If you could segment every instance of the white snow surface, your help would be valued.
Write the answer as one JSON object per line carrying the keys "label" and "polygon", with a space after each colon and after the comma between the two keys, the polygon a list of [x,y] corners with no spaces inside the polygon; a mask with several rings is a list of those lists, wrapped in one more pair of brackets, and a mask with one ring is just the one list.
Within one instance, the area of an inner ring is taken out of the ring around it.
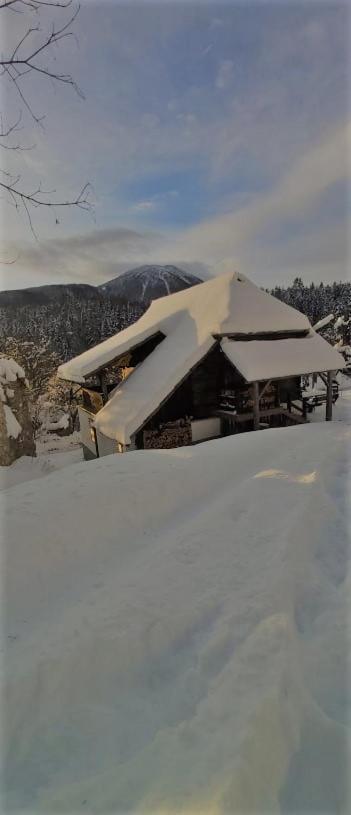
{"label": "white snow surface", "polygon": [[7,383],[16,381],[18,379],[25,379],[25,373],[23,369],[17,362],[10,358],[0,357],[0,383],[5,386]]}
{"label": "white snow surface", "polygon": [[320,371],[343,369],[346,365],[345,360],[334,348],[321,337],[312,331],[306,337],[271,340],[234,341],[227,339],[222,340],[221,347],[228,358],[248,382],[278,378],[286,376],[295,376]]}
{"label": "white snow surface", "polygon": [[83,460],[82,449],[80,443],[80,435],[78,431],[69,436],[61,437],[51,434],[42,436],[36,439],[36,444],[37,456],[33,457],[29,456],[23,456],[18,459],[9,466],[0,466],[0,489],[4,490],[23,482],[46,477],[54,471],[71,465]]}
{"label": "white snow surface", "polygon": [[9,438],[17,439],[21,432],[22,428],[11,408],[5,403],[3,407],[4,410],[7,434]]}
{"label": "white snow surface", "polygon": [[[347,729],[349,723],[348,622],[350,587],[346,512],[350,427],[344,420],[236,436],[174,451],[142,451],[74,465],[43,479],[21,484],[3,493],[4,545],[2,560],[5,611],[2,714],[3,812],[174,813],[349,813]],[[347,404],[348,391],[337,403]]]}
{"label": "white snow surface", "polygon": [[230,273],[219,276],[204,283],[154,301],[144,315],[135,323],[124,330],[59,367],[58,374],[60,378],[81,383],[94,372],[160,331],[169,336],[180,329],[186,336],[190,355],[194,353],[199,346],[215,334],[238,333],[254,333],[268,331],[293,330],[305,330],[310,328],[310,324],[306,316],[261,290],[241,274]]}
{"label": "white snow surface", "polygon": [[335,314],[331,313],[330,314],[321,319],[316,323],[313,326],[313,330],[317,331],[326,326],[334,319],[334,315]]}
{"label": "white snow surface", "polygon": [[9,383],[14,382],[18,379],[25,379],[25,373],[21,366],[15,361],[12,358],[0,357],[0,399],[2,402],[6,402],[6,398],[10,397],[11,389],[6,389],[6,387]]}
{"label": "white snow surface", "polygon": [[347,321],[343,315],[342,315],[337,318],[337,319],[334,327],[337,328],[341,327],[343,325],[348,325],[350,321],[350,317]]}

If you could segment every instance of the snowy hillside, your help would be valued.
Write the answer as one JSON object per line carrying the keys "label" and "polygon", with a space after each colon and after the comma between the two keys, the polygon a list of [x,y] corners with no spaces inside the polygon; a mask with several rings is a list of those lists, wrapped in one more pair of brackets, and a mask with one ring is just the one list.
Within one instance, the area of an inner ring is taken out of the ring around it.
{"label": "snowy hillside", "polygon": [[123,298],[130,302],[147,303],[154,299],[168,295],[202,282],[199,278],[172,265],[145,265],[140,267],[130,270],[100,286],[99,288],[103,293]]}
{"label": "snowy hillside", "polygon": [[5,594],[5,702],[3,706],[3,754],[7,749],[3,811],[57,812],[258,813],[347,812],[347,606],[348,602],[346,492],[350,427],[337,421],[236,436],[174,451],[140,452],[76,464],[39,480],[27,482],[2,493],[6,535],[3,563]]}

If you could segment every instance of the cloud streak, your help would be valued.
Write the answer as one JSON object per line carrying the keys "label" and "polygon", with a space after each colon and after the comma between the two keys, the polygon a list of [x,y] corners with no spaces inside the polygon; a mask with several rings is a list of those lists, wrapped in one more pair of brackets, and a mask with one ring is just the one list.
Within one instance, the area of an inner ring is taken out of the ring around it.
{"label": "cloud streak", "polygon": [[[349,168],[349,154],[351,127],[349,123],[339,127],[319,144],[308,150],[306,154],[297,160],[289,172],[280,179],[270,192],[256,197],[252,203],[238,210],[213,219],[184,232],[170,249],[170,253],[176,255],[181,251],[191,260],[200,257],[212,266],[232,258],[236,262],[245,262],[245,257],[250,247],[259,237],[264,238],[265,230],[274,225],[276,230],[288,223],[305,219],[317,210],[327,190],[339,181],[347,181]],[[317,237],[315,242],[316,260],[321,260]]]}

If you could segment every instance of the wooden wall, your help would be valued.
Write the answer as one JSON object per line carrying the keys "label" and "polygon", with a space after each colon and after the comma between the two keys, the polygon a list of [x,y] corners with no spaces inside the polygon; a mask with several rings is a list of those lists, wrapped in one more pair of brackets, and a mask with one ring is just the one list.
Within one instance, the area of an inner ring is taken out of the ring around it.
{"label": "wooden wall", "polygon": [[[136,435],[135,442],[137,448],[150,447],[165,447],[180,446],[191,442],[187,429],[189,419],[201,419],[209,417],[221,408],[225,408],[226,398],[228,409],[235,409],[237,413],[253,412],[252,389],[230,363],[217,345],[196,367],[175,390],[158,410]],[[276,406],[290,395],[292,400],[299,391],[300,378],[272,382],[263,395],[261,408],[266,409]]]}

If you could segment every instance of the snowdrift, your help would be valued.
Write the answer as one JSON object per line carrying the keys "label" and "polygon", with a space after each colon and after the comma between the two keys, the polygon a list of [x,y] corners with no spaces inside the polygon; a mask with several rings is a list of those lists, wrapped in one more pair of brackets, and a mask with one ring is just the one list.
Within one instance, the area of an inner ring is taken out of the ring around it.
{"label": "snowdrift", "polygon": [[3,811],[120,813],[326,813],[348,811],[347,766],[347,600],[348,594],[346,497],[350,427],[340,422],[247,434],[174,451],[137,452],[73,466],[3,492],[5,546],[2,558],[5,648],[2,715]]}

